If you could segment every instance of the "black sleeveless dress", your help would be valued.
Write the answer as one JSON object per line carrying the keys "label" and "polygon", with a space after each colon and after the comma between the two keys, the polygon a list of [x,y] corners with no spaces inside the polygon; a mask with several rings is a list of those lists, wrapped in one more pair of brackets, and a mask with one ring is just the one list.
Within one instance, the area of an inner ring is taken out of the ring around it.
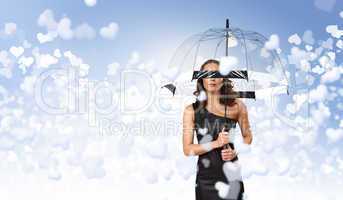
{"label": "black sleeveless dress", "polygon": [[[223,164],[226,162],[233,162],[238,160],[237,155],[232,161],[223,161],[221,157],[221,152],[222,148],[216,148],[204,154],[199,155],[197,164],[196,185],[195,190],[196,200],[224,200],[218,195],[218,191],[215,187],[216,182],[220,181],[225,183],[230,184],[225,175],[223,171]],[[225,117],[216,115],[216,114],[209,112],[206,108],[198,107],[196,103],[193,103],[193,108],[195,112],[195,129],[197,138],[199,144],[206,143],[216,140],[225,123],[227,123],[228,128],[236,128],[237,121],[233,119],[228,119],[228,122]],[[240,184],[238,199],[239,200],[243,199],[244,187],[242,180],[239,184]],[[234,149],[234,143],[229,143],[230,147]]]}

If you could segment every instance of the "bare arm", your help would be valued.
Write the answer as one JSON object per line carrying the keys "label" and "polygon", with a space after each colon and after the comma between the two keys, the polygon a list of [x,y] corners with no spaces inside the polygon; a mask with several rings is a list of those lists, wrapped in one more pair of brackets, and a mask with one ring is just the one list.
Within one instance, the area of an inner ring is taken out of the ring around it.
{"label": "bare arm", "polygon": [[218,148],[222,146],[218,140],[213,141],[203,144],[194,144],[193,140],[194,136],[194,111],[192,105],[190,105],[185,108],[183,116],[183,151],[186,156],[195,155],[200,155],[205,153],[215,148]]}
{"label": "bare arm", "polygon": [[250,144],[252,143],[252,139],[253,137],[251,132],[250,125],[249,121],[247,108],[245,104],[242,102],[240,102],[239,105],[239,114],[238,121],[241,131],[242,137],[243,135],[243,140],[245,144]]}

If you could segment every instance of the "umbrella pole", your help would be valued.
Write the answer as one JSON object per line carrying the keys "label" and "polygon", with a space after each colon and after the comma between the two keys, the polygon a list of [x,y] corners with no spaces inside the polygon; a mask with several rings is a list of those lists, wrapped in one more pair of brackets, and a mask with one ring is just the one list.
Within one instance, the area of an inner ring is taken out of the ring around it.
{"label": "umbrella pole", "polygon": [[[225,118],[224,131],[229,132],[230,130],[228,126],[229,122],[227,115],[227,100],[225,100],[225,111],[224,116]],[[229,144],[225,144],[223,148],[226,149],[231,149],[230,145]]]}
{"label": "umbrella pole", "polygon": [[226,50],[225,55],[228,56],[228,45],[229,31],[229,26],[230,28],[229,23],[229,19],[226,19]]}
{"label": "umbrella pole", "polygon": [[[229,132],[229,126],[228,128],[229,121],[227,115],[227,109],[228,99],[225,99],[225,111],[224,115],[225,119],[225,123],[224,125],[225,129],[224,130],[228,132]],[[229,19],[226,19],[226,48],[225,48],[226,50],[225,55],[228,56],[228,46],[229,30]],[[226,149],[231,149],[229,144],[225,144],[223,148]],[[224,85],[228,84],[225,82],[227,82],[227,78],[225,78],[224,81]]]}

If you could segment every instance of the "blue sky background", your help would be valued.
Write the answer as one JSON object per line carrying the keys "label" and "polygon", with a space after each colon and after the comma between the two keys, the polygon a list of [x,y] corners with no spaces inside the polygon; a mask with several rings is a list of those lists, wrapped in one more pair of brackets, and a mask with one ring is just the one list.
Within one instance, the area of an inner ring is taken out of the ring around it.
{"label": "blue sky background", "polygon": [[[11,63],[12,77],[8,78],[0,74],[0,110],[0,159],[6,162],[0,163],[0,173],[4,178],[0,183],[0,194],[5,194],[10,199],[20,199],[24,196],[39,199],[47,199],[53,191],[60,199],[75,198],[90,199],[95,196],[109,198],[125,195],[130,199],[137,197],[148,197],[149,193],[159,188],[158,199],[190,199],[193,195],[194,160],[184,157],[181,151],[180,131],[168,136],[168,142],[162,137],[136,137],[129,135],[125,138],[115,137],[98,137],[96,128],[90,126],[86,115],[65,116],[49,115],[39,111],[32,93],[33,84],[37,74],[52,66],[69,63],[63,55],[56,64],[43,68],[34,62],[26,74],[22,74],[18,62],[21,56],[15,57],[9,52],[12,46],[22,46],[25,40],[31,44],[30,48],[25,49],[24,56],[32,56],[32,49],[37,46],[42,54],[52,54],[56,48],[62,52],[70,51],[90,67],[86,77],[92,80],[103,80],[108,79],[117,83],[112,91],[116,91],[119,81],[111,76],[108,66],[113,63],[119,63],[121,67],[119,71],[128,68],[136,68],[141,64],[148,66],[145,70],[150,71],[149,64],[152,60],[156,69],[152,74],[155,80],[159,81],[177,47],[188,37],[213,27],[224,27],[226,18],[230,18],[231,26],[258,32],[269,38],[273,34],[278,35],[282,52],[286,59],[294,45],[287,42],[290,36],[297,33],[302,38],[304,31],[311,30],[315,41],[313,48],[321,47],[321,42],[333,37],[325,30],[330,25],[337,25],[339,29],[343,27],[343,0],[287,0],[282,1],[270,0],[234,0],[162,1],[158,0],[140,1],[120,1],[98,0],[94,6],[87,6],[83,0],[49,0],[23,1],[15,0],[7,1],[1,0],[0,13],[0,51],[7,53]],[[250,199],[295,199],[300,196],[304,199],[323,199],[338,200],[338,192],[343,184],[343,123],[342,50],[336,46],[336,42],[343,39],[333,38],[333,48],[324,50],[322,56],[327,56],[329,51],[335,53],[334,71],[322,68],[325,72],[321,73],[311,72],[314,82],[310,89],[315,100],[311,104],[311,117],[300,110],[293,115],[314,120],[314,132],[302,132],[291,128],[270,114],[269,105],[262,106],[252,103],[248,106],[256,136],[256,140],[250,150],[242,153],[242,161],[246,167],[244,174]],[[47,32],[45,27],[38,26],[38,17],[48,9],[52,10],[56,22],[65,17],[70,18],[72,30],[85,22],[94,30],[96,35],[90,39],[63,39],[59,37],[43,44],[38,41],[37,34]],[[151,122],[162,123],[170,119],[153,108],[148,108],[145,113],[129,116],[121,115],[118,111],[112,117],[133,127],[136,119],[147,119]],[[53,85],[47,99],[52,102],[64,102],[65,85]],[[99,31],[113,22],[118,23],[119,29],[110,40],[102,36]],[[134,104],[148,95],[135,93],[138,86],[131,84],[128,90],[133,95],[130,103]],[[5,23],[16,23],[16,30],[14,34],[3,36]],[[80,192],[82,196],[71,193],[69,186]],[[134,184],[140,184],[135,193],[131,192]],[[293,184],[297,186],[291,194],[288,187]],[[286,67],[293,73],[296,67],[290,65]],[[180,116],[174,115],[173,120],[181,122]],[[320,58],[316,58],[311,68],[318,64]],[[6,103],[6,98],[13,95],[15,98]],[[289,102],[282,102],[281,107],[285,109]],[[39,184],[45,185],[41,192]],[[149,135],[149,130],[141,133]],[[304,50],[303,42],[299,47]],[[1,61],[0,68],[5,68]],[[118,183],[118,179],[126,182]],[[139,58],[133,58],[135,53]],[[274,191],[265,196],[268,191]]]}
{"label": "blue sky background", "polygon": [[[307,30],[312,30],[315,38],[326,38],[327,34],[324,30],[327,25],[340,20],[338,14],[343,8],[343,2],[337,1],[329,12],[317,8],[312,0],[300,1],[276,1],[270,0],[262,1],[254,0],[246,1],[228,0],[208,1],[204,0],[196,1],[112,1],[100,1],[93,7],[88,7],[80,0],[65,3],[60,1],[19,1],[15,0],[4,2],[0,9],[1,13],[0,18],[1,22],[15,21],[19,29],[23,30],[22,37],[34,42],[37,31],[42,31],[42,28],[37,26],[37,18],[45,9],[49,8],[53,10],[57,19],[63,16],[67,16],[72,19],[72,24],[75,25],[86,22],[92,26],[99,28],[111,21],[117,22],[120,26],[120,30],[115,41],[107,41],[100,38],[89,41],[69,41],[57,40],[47,46],[52,48],[62,46],[66,49],[75,50],[91,65],[96,66],[96,71],[91,75],[101,77],[106,65],[115,59],[123,62],[133,50],[139,51],[145,57],[157,59],[163,64],[168,64],[164,61],[169,59],[179,44],[187,37],[211,27],[223,27],[226,18],[230,18],[232,26],[240,27],[249,30],[254,30],[266,36],[276,33],[281,37],[281,48],[288,48],[287,38],[294,33],[302,33]],[[1,44],[8,47],[11,42],[1,40]]]}
{"label": "blue sky background", "polygon": [[[100,37],[89,40],[63,40],[58,38],[51,42],[45,43],[40,49],[48,51],[58,48],[75,52],[88,64],[92,66],[90,70],[89,77],[101,80],[106,75],[107,65],[115,61],[124,65],[133,51],[139,52],[142,58],[148,60],[153,59],[157,68],[164,69],[167,65],[177,47],[188,37],[212,27],[224,27],[225,19],[229,18],[232,26],[239,27],[243,29],[256,31],[268,37],[273,34],[277,34],[280,38],[280,46],[285,53],[292,47],[287,41],[290,35],[297,33],[301,36],[307,30],[311,30],[316,42],[327,39],[329,35],[325,30],[327,25],[343,23],[338,13],[343,9],[343,2],[334,0],[278,1],[269,0],[263,1],[252,0],[248,1],[228,0],[208,1],[204,0],[196,1],[112,1],[98,1],[95,7],[88,7],[82,0],[72,1],[67,3],[59,1],[15,1],[4,2],[0,9],[0,22],[16,22],[18,31],[16,36],[0,40],[2,49],[7,49],[14,45],[20,45],[24,40],[28,40],[34,46],[39,44],[36,38],[38,32],[46,32],[45,28],[37,26],[37,20],[40,14],[46,9],[51,9],[54,13],[56,21],[65,16],[71,19],[73,28],[82,23],[87,23],[97,31],[111,22],[116,22],[119,26],[119,30],[114,40],[106,40]],[[10,82],[1,79],[2,83],[11,85],[16,82],[15,78]],[[337,65],[343,62],[341,56],[336,56]],[[315,6],[318,1],[321,7]],[[337,123],[331,122],[337,126]]]}

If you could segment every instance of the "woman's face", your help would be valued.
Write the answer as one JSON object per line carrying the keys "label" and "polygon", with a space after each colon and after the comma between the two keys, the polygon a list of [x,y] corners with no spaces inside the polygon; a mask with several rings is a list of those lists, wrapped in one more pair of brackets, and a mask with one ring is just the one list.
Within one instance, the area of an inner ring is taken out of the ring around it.
{"label": "woman's face", "polygon": [[[204,78],[203,81],[204,87],[207,92],[211,92],[216,93],[214,92],[219,92],[219,91],[221,87],[223,82],[223,78]],[[214,63],[209,63],[204,66],[202,70],[211,71],[219,71],[219,65],[218,65]]]}

